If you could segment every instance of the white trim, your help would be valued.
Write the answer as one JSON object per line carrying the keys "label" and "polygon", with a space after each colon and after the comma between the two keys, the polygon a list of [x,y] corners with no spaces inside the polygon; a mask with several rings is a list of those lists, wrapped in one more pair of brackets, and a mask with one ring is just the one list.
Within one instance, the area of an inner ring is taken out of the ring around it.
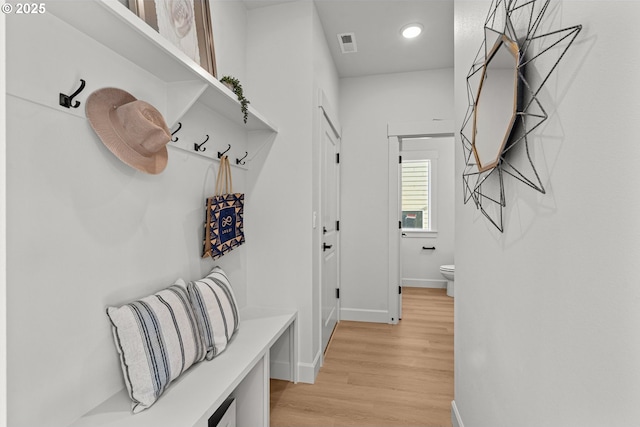
{"label": "white trim", "polygon": [[297,383],[299,378],[297,366],[299,358],[298,327],[298,322],[296,321],[292,323],[289,332],[290,336],[289,349],[290,374],[292,382]]}
{"label": "white trim", "polygon": [[401,220],[400,205],[400,169],[398,166],[398,159],[400,151],[400,140],[396,137],[389,137],[388,156],[388,221],[389,226],[387,243],[389,260],[388,279],[388,313],[387,322],[395,325],[402,316],[401,309],[401,296],[398,292],[401,277],[400,250],[400,231],[397,226]]}
{"label": "white trim", "polygon": [[[403,163],[405,160],[410,161],[429,159],[439,159],[439,151],[435,150],[427,150],[423,148],[411,148],[407,149],[404,143],[400,154],[403,156]],[[442,138],[431,138],[423,140],[422,144],[427,144],[433,139],[444,139]],[[401,137],[402,140],[408,140],[408,142],[414,141],[419,138],[413,138]]]}
{"label": "white trim", "polygon": [[414,229],[402,228],[402,238],[437,238],[438,230],[426,230]]}
{"label": "white trim", "polygon": [[444,280],[426,279],[411,279],[403,278],[402,281],[403,287],[427,288],[436,289],[447,289],[447,281],[443,279]]}
{"label": "white trim", "polygon": [[361,309],[345,308],[341,308],[341,320],[356,321],[379,323],[389,323],[389,311],[385,310],[369,310]]}
{"label": "white trim", "polygon": [[[438,224],[438,178],[439,174],[438,169],[438,162],[439,154],[438,150],[426,150],[423,145],[430,143],[428,142],[433,139],[437,140],[443,138],[430,138],[422,140],[419,145],[423,148],[418,149],[416,144],[410,150],[406,150],[405,140],[409,141],[413,138],[409,138],[402,136],[398,136],[400,147],[400,154],[403,166],[405,162],[420,161],[428,161],[428,175],[427,179],[428,191],[428,210],[427,214],[428,222],[426,229],[403,229],[403,235],[407,230],[428,232],[437,230]],[[400,194],[400,204],[402,199],[402,194]]]}
{"label": "white trim", "polygon": [[[259,418],[268,425],[270,421],[270,376],[271,374],[270,351],[266,351],[262,360],[263,367],[262,372],[262,377],[261,381],[262,389],[261,401],[262,405],[262,417]],[[245,384],[241,383],[238,387],[236,393],[240,392]],[[254,422],[253,419],[243,421],[243,424],[249,421]],[[238,404],[237,399],[234,403]],[[260,421],[259,419],[254,421]]]}
{"label": "white trim", "polygon": [[451,416],[452,426],[455,427],[464,427],[461,417],[454,399],[453,401],[452,399],[451,406]]}
{"label": "white trim", "polygon": [[342,128],[337,116],[334,111],[334,110],[329,102],[327,97],[325,93],[322,89],[319,89],[318,98],[318,107],[321,108],[337,138],[341,138],[341,132]]}
{"label": "white trim", "polygon": [[[328,99],[323,89],[319,87],[318,92],[318,106],[322,114],[319,117],[317,125],[317,142],[320,146],[320,166],[318,170],[318,185],[317,204],[318,208],[317,215],[314,220],[314,231],[318,244],[323,241],[322,224],[322,218],[324,217],[322,196],[323,192],[324,179],[323,172],[322,151],[324,120],[325,118],[334,134],[336,141],[336,147],[338,156],[340,155],[342,142],[341,137],[341,133],[342,129],[337,116]],[[318,250],[317,261],[317,283],[318,293],[317,298],[319,334],[318,335],[318,346],[321,355],[317,356],[319,363],[314,362],[316,365],[314,379],[323,363],[322,353],[324,352],[323,344],[322,293],[322,287],[323,279],[322,275],[323,265],[323,252]],[[336,288],[340,290],[341,286],[340,274],[341,268],[341,234],[337,230],[335,243],[336,247],[335,255],[337,258],[337,279]],[[341,194],[341,166],[338,161],[336,178],[337,188],[336,199],[337,207],[337,216],[336,220],[340,221],[341,206],[340,202]],[[340,312],[341,302],[339,298],[337,301],[337,322],[341,321]]]}
{"label": "white trim", "polygon": [[[0,349],[2,349],[0,355],[0,424],[4,424],[7,420],[7,380],[6,376],[7,372],[7,344],[6,340],[7,336],[6,321],[6,258],[7,254],[6,239],[6,135],[6,119],[0,122],[0,241],[0,283]],[[6,71],[4,65],[0,71],[0,108],[2,116],[6,118]],[[6,65],[6,52],[5,17],[3,13],[0,17],[0,26],[3,30],[0,33],[0,58],[2,58],[2,63]]]}
{"label": "white trim", "polygon": [[321,363],[320,364],[322,353],[322,351],[318,351],[312,363],[298,363],[298,381],[304,383],[312,384],[314,383],[320,369]]}
{"label": "white trim", "polygon": [[449,136],[454,136],[454,124],[453,120],[447,120],[433,119],[432,121],[422,122],[388,123],[388,136],[415,137],[419,137],[426,136],[430,137]]}
{"label": "white trim", "polygon": [[[454,137],[454,120],[445,120],[435,119],[431,121],[401,123],[391,123],[387,124],[388,148],[388,241],[388,287],[388,306],[387,323],[397,323],[397,319],[402,317],[402,295],[398,295],[398,287],[401,276],[400,265],[400,235],[398,228],[398,223],[400,214],[399,187],[399,175],[398,158],[400,150],[400,140],[404,137]],[[345,316],[350,310],[341,309],[341,313]],[[347,317],[341,318],[348,321]]]}

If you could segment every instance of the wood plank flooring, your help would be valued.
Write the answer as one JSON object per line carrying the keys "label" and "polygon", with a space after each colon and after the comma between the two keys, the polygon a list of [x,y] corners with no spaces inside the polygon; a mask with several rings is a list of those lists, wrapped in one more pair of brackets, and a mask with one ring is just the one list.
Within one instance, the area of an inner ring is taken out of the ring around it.
{"label": "wood plank flooring", "polygon": [[400,426],[451,427],[450,404],[454,397],[453,358],[453,299],[446,296],[446,289],[405,288],[403,290],[403,318],[398,325],[379,324],[343,321],[338,324],[326,353],[324,364],[314,384],[295,384],[285,381],[271,380],[271,427],[289,427],[318,426],[329,427],[350,426],[385,427]]}

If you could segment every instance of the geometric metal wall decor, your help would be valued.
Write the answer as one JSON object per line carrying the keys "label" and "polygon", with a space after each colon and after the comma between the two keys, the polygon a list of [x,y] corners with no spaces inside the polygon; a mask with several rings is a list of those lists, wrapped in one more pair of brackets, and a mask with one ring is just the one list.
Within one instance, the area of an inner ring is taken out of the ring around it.
{"label": "geometric metal wall decor", "polygon": [[[502,211],[506,204],[503,180],[509,176],[542,193],[545,191],[529,152],[529,136],[549,117],[538,97],[541,90],[583,27],[578,25],[544,33],[540,31],[541,23],[551,0],[493,0],[484,27],[485,37],[467,76],[467,94],[469,103],[460,133],[465,159],[463,178],[464,204],[472,200],[476,207],[500,232],[504,232]],[[546,71],[536,66],[536,71],[540,76],[533,85],[533,79],[527,79],[527,71],[542,55],[554,55],[558,57]],[[516,167],[507,154],[518,145],[523,146],[526,156],[523,166]],[[538,52],[532,53],[534,43],[541,45]]]}

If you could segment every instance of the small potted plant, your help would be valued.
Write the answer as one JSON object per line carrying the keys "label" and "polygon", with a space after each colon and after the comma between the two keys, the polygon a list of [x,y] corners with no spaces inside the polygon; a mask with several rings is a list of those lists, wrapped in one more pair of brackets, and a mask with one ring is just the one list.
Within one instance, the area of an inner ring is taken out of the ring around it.
{"label": "small potted plant", "polygon": [[239,80],[231,76],[224,76],[219,80],[234,92],[241,104],[241,110],[244,115],[244,123],[246,124],[248,116],[248,105],[250,102],[244,97],[242,85],[240,84]]}

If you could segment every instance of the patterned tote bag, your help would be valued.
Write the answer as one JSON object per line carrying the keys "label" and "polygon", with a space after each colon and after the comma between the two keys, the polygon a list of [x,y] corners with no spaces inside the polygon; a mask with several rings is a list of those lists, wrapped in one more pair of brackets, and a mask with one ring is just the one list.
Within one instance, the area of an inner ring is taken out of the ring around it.
{"label": "patterned tote bag", "polygon": [[206,205],[205,237],[203,247],[203,257],[219,258],[245,242],[243,227],[244,207],[244,193],[233,193],[231,172],[228,157],[224,155],[220,160],[220,165],[217,177],[215,195],[207,199]]}

